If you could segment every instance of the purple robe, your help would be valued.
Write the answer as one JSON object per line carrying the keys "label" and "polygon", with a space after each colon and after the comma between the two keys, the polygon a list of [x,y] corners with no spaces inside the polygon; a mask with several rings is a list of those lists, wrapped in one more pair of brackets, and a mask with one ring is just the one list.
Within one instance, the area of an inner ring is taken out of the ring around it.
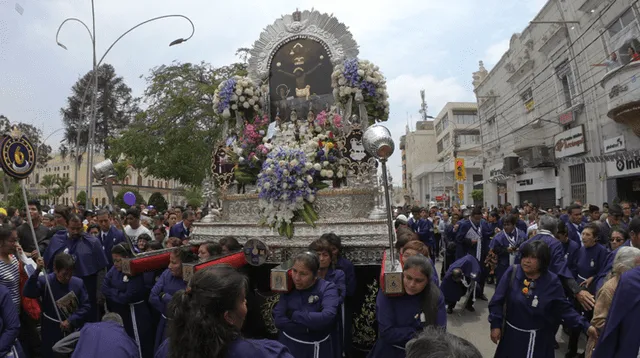
{"label": "purple robe", "polygon": [[[294,357],[299,358],[336,358],[332,340],[332,332],[336,329],[338,310],[340,300],[337,288],[334,284],[322,279],[318,279],[311,287],[305,290],[299,290],[295,289],[289,293],[280,295],[279,301],[273,310],[274,322],[279,331],[279,341],[288,347]],[[319,349],[319,356],[314,355],[315,348]]]}
{"label": "purple robe", "polygon": [[154,347],[156,349],[165,340],[167,322],[165,313],[166,311],[166,307],[171,300],[172,297],[177,291],[185,289],[187,285],[183,279],[172,275],[170,270],[166,269],[157,280],[151,291],[149,298],[149,302],[153,308],[161,314],[161,317],[157,328]]}
{"label": "purple robe", "polygon": [[115,322],[109,321],[105,322],[91,323],[85,325],[80,332],[80,337],[71,358],[85,358],[89,357],[96,358],[139,358],[138,348],[135,342],[126,332],[124,328]]}
{"label": "purple robe", "polygon": [[346,292],[345,275],[343,271],[338,269],[332,269],[330,268],[325,276],[325,280],[333,283],[338,290],[339,300],[340,305],[337,314],[336,327],[332,333],[333,348],[337,355],[338,356],[342,356],[343,342],[343,321],[342,317],[344,313],[344,303]]}
{"label": "purple robe", "polygon": [[123,319],[124,327],[129,336],[134,339],[141,350],[142,357],[153,357],[154,337],[155,333],[151,324],[152,320],[150,312],[146,302],[148,296],[143,275],[131,276],[126,275],[112,267],[106,275],[102,287],[102,291],[105,297],[108,311],[118,313]]}
{"label": "purple robe", "polygon": [[[604,264],[595,279],[595,292],[599,291],[603,284],[605,283],[607,275],[609,274],[612,269],[614,260],[619,248],[617,248],[611,252],[606,256]],[[626,240],[621,247],[627,246],[631,246],[630,240]]]}
{"label": "purple robe", "polygon": [[433,248],[435,244],[434,239],[434,232],[433,225],[430,220],[421,218],[416,220],[412,218],[408,220],[408,226],[413,229],[418,236],[420,241],[430,248],[430,252],[433,253]]}
{"label": "purple robe", "polygon": [[17,358],[24,358],[26,357],[18,341],[18,337],[20,332],[20,321],[18,313],[12,300],[10,290],[3,285],[0,285],[0,358],[10,353],[14,353]]}
{"label": "purple robe", "polygon": [[593,246],[588,248],[583,245],[578,252],[577,265],[577,282],[581,283],[585,281],[590,277],[594,277],[594,279],[588,289],[590,293],[595,294],[595,277],[599,273],[606,261],[607,249],[598,243]]}
{"label": "purple robe", "polygon": [[[44,276],[38,276],[41,271],[36,271],[27,281],[23,290],[24,296],[32,298],[41,299],[42,317],[41,316],[42,348],[42,354],[44,358],[53,358],[55,355],[52,349],[56,342],[63,338],[63,333],[60,328],[60,324],[54,307],[49,294],[46,288],[46,284]],[[67,285],[61,284],[56,278],[54,273],[49,273],[48,278],[54,298],[58,300],[70,292],[74,292],[78,300],[78,307],[67,319],[74,330],[80,329],[84,324],[90,311],[90,307],[89,297],[82,280],[77,277],[72,277]],[[65,321],[64,312],[60,311],[61,317]]]}
{"label": "purple robe", "polygon": [[577,226],[579,227],[577,227],[571,222],[566,222],[568,234],[569,239],[575,242],[580,246],[582,246],[583,245],[581,241],[581,233],[583,229],[583,225],[582,223]]}
{"label": "purple robe", "polygon": [[[495,358],[546,358],[555,356],[554,350],[555,334],[561,319],[571,328],[581,328],[586,332],[590,324],[584,317],[579,315],[567,300],[561,283],[557,275],[549,271],[541,274],[539,278],[535,280],[535,287],[531,290],[528,298],[522,291],[526,275],[518,264],[514,280],[510,285],[510,279],[513,268],[509,267],[504,274],[504,279],[500,281],[489,304],[489,320],[491,329],[502,328],[503,320],[503,305],[507,299],[507,314],[505,328],[495,354]],[[528,331],[535,331],[535,335]]]}
{"label": "purple robe", "polygon": [[[395,297],[389,297],[379,290],[377,297],[376,304],[376,314],[379,334],[378,339],[367,357],[370,358],[401,358],[405,357],[405,352],[404,348],[407,342],[411,339],[424,328],[424,324],[419,317],[422,312],[422,295],[406,295]],[[447,321],[445,304],[443,295],[439,294],[435,326],[446,328]]]}
{"label": "purple robe", "polygon": [[442,292],[445,300],[448,303],[457,303],[463,295],[464,296],[468,289],[460,282],[455,282],[452,277],[453,271],[454,269],[459,268],[462,270],[465,280],[469,283],[478,279],[481,269],[477,259],[473,255],[467,254],[450,265],[440,286]]}
{"label": "purple robe", "polygon": [[348,334],[344,334],[344,339],[343,343],[345,352],[350,352],[352,345],[352,335],[353,305],[353,298],[355,294],[357,286],[355,268],[352,262],[341,256],[339,256],[337,261],[336,268],[341,270],[345,273],[346,285],[346,294],[344,308],[344,320],[343,324],[344,330]]}
{"label": "purple robe", "polygon": [[633,269],[622,274],[611,304],[611,308],[609,312],[604,330],[600,335],[598,342],[592,356],[594,358],[629,357],[633,358],[637,356],[640,351],[640,340],[638,340],[638,332],[640,332],[640,266]]}
{"label": "purple robe", "polygon": [[572,274],[574,279],[577,279],[577,275],[578,269],[577,270],[578,253],[581,246],[573,240],[567,240],[567,243],[561,243],[565,257],[565,259],[567,262],[567,267]]}
{"label": "purple robe", "polygon": [[[253,358],[295,358],[291,354],[286,346],[276,341],[264,339],[259,340],[239,338],[228,345],[227,349],[226,358],[242,358],[246,357]],[[167,358],[169,355],[169,339],[166,339],[160,346],[155,354],[155,358]]]}
{"label": "purple robe", "polygon": [[100,232],[99,237],[106,257],[108,262],[107,269],[110,269],[113,265],[112,256],[111,252],[113,247],[125,241],[124,233],[112,225],[108,232],[104,233]]}
{"label": "purple robe", "polygon": [[88,294],[91,307],[90,311],[87,317],[87,322],[94,322],[98,320],[97,296],[98,290],[98,272],[106,268],[108,263],[99,239],[84,233],[80,239],[69,239],[67,231],[59,231],[52,239],[44,255],[44,260],[49,272],[53,272],[53,262],[55,257],[58,253],[65,252],[69,254],[74,258],[75,262],[73,275],[82,279]]}
{"label": "purple robe", "polygon": [[[505,230],[500,232],[490,241],[489,248],[497,255],[498,259],[497,265],[494,271],[495,273],[497,282],[499,282],[503,274],[510,265],[510,254],[508,251],[509,247],[513,247],[517,249],[521,244],[527,240],[527,236],[526,233],[514,227],[514,230],[508,235]],[[515,260],[515,251],[514,253],[514,262]]]}

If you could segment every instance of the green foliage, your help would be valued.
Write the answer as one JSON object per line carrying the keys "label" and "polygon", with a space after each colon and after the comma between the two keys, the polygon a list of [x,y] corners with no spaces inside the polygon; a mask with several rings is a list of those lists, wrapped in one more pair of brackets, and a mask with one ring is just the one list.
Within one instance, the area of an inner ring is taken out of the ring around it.
{"label": "green foliage", "polygon": [[374,280],[372,284],[367,285],[368,291],[360,313],[353,321],[353,342],[365,347],[372,347],[376,341],[377,337],[374,327],[376,320],[376,299],[379,288],[377,280]]}
{"label": "green foliage", "polygon": [[125,187],[124,187],[120,189],[116,195],[114,200],[115,204],[121,208],[129,208],[130,206],[125,203],[124,200],[124,195],[125,193],[130,191],[131,192],[135,195],[136,200],[135,205],[144,204],[145,202],[142,196],[139,192],[139,191],[133,188]]}
{"label": "green foliage", "polygon": [[68,178],[64,177],[58,177],[52,174],[48,174],[43,176],[39,184],[45,188],[45,194],[41,196],[44,199],[51,199],[55,203],[59,197],[67,193],[69,189],[74,183]]}
{"label": "green foliage", "polygon": [[184,193],[187,205],[191,205],[192,207],[197,208],[201,206],[203,202],[203,193],[202,188],[198,187],[192,187],[185,190]]}
{"label": "green foliage", "polygon": [[222,118],[214,111],[213,104],[214,93],[221,81],[235,75],[246,75],[246,65],[238,63],[218,68],[203,62],[199,64],[173,62],[170,66],[162,66],[151,70],[151,74],[147,78],[147,88],[144,94],[149,107],[132,121],[131,125],[125,128],[116,139],[111,141],[111,151],[107,153],[110,158],[117,158],[123,155],[135,168],[144,170],[147,175],[162,179],[175,179],[187,186],[200,186],[211,166],[211,153],[215,143],[219,138],[222,126]]}
{"label": "green foliage", "polygon": [[84,191],[80,191],[77,195],[76,200],[76,202],[79,202],[83,204],[86,203],[87,195],[88,194]]}
{"label": "green foliage", "polygon": [[483,189],[474,189],[471,194],[471,195],[475,202],[476,201],[482,201],[483,199]]}
{"label": "green foliage", "polygon": [[116,173],[116,181],[119,183],[123,184],[128,174],[128,170],[131,165],[129,161],[123,160],[125,161],[119,161],[114,163],[114,169]]}
{"label": "green foliage", "polygon": [[152,205],[160,212],[166,211],[168,208],[168,204],[162,193],[158,192],[154,192],[150,197],[148,203],[150,205]]}

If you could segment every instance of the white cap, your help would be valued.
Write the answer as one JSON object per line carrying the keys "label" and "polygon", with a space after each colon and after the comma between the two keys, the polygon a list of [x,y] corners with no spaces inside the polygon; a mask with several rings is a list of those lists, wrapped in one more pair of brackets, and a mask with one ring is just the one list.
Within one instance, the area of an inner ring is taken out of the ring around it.
{"label": "white cap", "polygon": [[467,206],[463,204],[463,205],[460,206],[460,210],[466,210],[467,208]]}
{"label": "white cap", "polygon": [[396,221],[399,221],[406,224],[407,222],[408,224],[408,220],[406,216],[401,214],[396,217]]}

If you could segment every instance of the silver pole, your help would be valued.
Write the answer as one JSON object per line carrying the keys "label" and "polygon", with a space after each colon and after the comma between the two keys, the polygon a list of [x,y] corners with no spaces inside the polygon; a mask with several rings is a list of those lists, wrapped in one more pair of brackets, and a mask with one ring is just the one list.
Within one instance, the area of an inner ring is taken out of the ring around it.
{"label": "silver pole", "polygon": [[390,258],[392,263],[392,267],[396,266],[395,265],[395,255],[394,244],[395,232],[393,226],[393,222],[391,208],[389,192],[389,186],[387,172],[386,159],[382,159],[381,163],[384,188],[385,202],[385,208],[387,219],[389,236],[390,248]]}

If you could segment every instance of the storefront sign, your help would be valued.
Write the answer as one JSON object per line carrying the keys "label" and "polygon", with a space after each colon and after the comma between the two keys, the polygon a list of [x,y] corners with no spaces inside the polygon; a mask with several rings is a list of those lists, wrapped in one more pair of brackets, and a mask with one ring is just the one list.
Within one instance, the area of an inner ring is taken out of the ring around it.
{"label": "storefront sign", "polygon": [[625,140],[623,135],[620,136],[604,140],[604,154],[609,153],[625,149]]}
{"label": "storefront sign", "polygon": [[515,188],[516,192],[538,190],[555,188],[556,184],[555,176],[555,172],[552,168],[551,170],[541,170],[533,172],[520,175],[516,177],[516,183]]}
{"label": "storefront sign", "polygon": [[569,111],[571,112],[564,113],[559,116],[559,123],[563,125],[569,124],[569,123],[573,122],[575,118],[574,113],[574,111]]}
{"label": "storefront sign", "polygon": [[606,162],[607,175],[611,178],[616,177],[620,177],[624,176],[640,174],[640,157],[636,158],[630,159],[619,159],[614,161],[610,161]]}
{"label": "storefront sign", "polygon": [[585,138],[583,125],[570,129],[559,134],[554,137],[555,147],[555,158],[561,158],[566,157],[586,152]]}

